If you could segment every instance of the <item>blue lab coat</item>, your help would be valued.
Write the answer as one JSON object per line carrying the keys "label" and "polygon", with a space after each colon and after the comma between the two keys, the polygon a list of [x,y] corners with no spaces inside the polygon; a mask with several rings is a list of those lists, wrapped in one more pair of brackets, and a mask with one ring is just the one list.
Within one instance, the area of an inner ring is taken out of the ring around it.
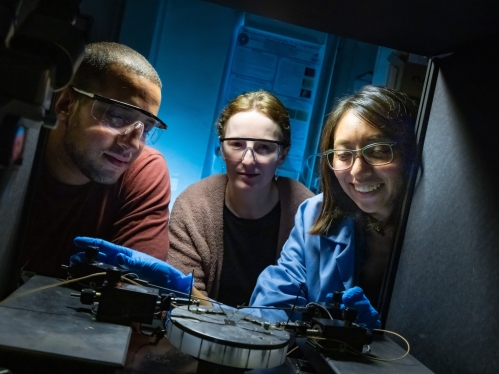
{"label": "blue lab coat", "polygon": [[[310,302],[326,301],[326,294],[336,291],[343,291],[355,286],[355,248],[356,244],[353,218],[346,218],[334,229],[327,235],[312,235],[308,233],[321,209],[323,196],[320,194],[304,201],[298,209],[295,219],[295,225],[290,234],[289,238],[284,246],[277,264],[267,267],[260,275],[250,301],[250,306],[292,307],[299,292],[300,282],[303,286],[296,302],[296,306],[304,306]],[[253,309],[245,309],[250,314],[262,317],[271,322],[287,320],[288,316],[283,310]],[[292,315],[292,319],[299,316]]]}

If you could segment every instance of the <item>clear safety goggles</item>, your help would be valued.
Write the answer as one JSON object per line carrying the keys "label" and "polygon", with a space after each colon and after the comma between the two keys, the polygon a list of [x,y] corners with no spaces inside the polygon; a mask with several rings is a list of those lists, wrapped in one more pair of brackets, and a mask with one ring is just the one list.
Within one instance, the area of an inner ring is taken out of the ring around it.
{"label": "clear safety goggles", "polygon": [[74,91],[89,98],[94,100],[91,110],[92,117],[100,123],[111,130],[116,134],[122,135],[126,135],[137,129],[141,130],[141,140],[148,144],[154,144],[167,128],[166,124],[156,116],[149,112],[139,107],[95,94],[86,92],[75,87],[71,86]]}
{"label": "clear safety goggles", "polygon": [[251,151],[252,156],[255,163],[265,164],[277,161],[279,159],[281,152],[281,148],[290,144],[282,141],[265,139],[249,138],[220,138],[221,145],[221,149],[224,159],[234,161],[242,161],[246,155],[247,151]]}

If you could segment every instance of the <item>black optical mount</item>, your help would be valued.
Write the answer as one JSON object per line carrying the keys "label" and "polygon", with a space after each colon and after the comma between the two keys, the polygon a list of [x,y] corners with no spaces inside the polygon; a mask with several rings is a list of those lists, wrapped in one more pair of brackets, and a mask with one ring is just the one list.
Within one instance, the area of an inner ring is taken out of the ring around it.
{"label": "black optical mount", "polygon": [[[92,305],[97,320],[107,322],[124,325],[129,325],[134,322],[152,324],[154,317],[161,318],[161,312],[170,310],[172,303],[183,305],[198,304],[195,301],[177,297],[173,294],[162,294],[158,288],[149,286],[149,282],[139,279],[136,275],[125,269],[121,269],[102,262],[98,260],[98,248],[93,246],[87,246],[81,262],[75,262],[68,267],[69,278],[76,279],[84,277],[89,277],[78,282],[77,286],[81,293],[74,296],[79,296],[83,305]],[[102,275],[94,276],[100,273],[106,273]],[[129,280],[124,279],[125,275]]]}
{"label": "black optical mount", "polygon": [[370,330],[354,323],[357,317],[357,310],[350,308],[345,308],[342,313],[342,319],[337,319],[314,317],[309,319],[292,322],[277,322],[275,328],[283,328],[294,331],[297,336],[304,336],[308,337],[307,343],[314,347],[318,351],[325,354],[336,352],[362,353],[363,346],[372,343],[372,334]]}

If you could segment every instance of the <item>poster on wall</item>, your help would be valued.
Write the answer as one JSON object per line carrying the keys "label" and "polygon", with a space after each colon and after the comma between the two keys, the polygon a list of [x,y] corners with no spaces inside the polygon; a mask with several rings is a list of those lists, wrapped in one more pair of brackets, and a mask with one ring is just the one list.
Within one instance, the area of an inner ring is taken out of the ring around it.
{"label": "poster on wall", "polygon": [[289,112],[291,125],[291,148],[285,163],[279,170],[279,174],[297,179],[301,171],[310,124],[311,113],[313,109],[316,92],[324,55],[324,45],[316,44],[244,26],[240,26],[228,69],[224,95],[224,105],[236,96],[244,92],[262,89],[269,91],[278,96]]}

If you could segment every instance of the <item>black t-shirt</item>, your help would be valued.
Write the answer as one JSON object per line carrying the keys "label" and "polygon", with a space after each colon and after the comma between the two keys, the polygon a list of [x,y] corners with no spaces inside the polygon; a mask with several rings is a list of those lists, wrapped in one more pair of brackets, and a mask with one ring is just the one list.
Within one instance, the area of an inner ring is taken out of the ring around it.
{"label": "black t-shirt", "polygon": [[276,263],[276,255],[278,239],[280,215],[280,202],[265,216],[255,220],[236,217],[224,204],[224,254],[218,300],[230,306],[248,305],[252,293],[259,275],[266,267]]}

